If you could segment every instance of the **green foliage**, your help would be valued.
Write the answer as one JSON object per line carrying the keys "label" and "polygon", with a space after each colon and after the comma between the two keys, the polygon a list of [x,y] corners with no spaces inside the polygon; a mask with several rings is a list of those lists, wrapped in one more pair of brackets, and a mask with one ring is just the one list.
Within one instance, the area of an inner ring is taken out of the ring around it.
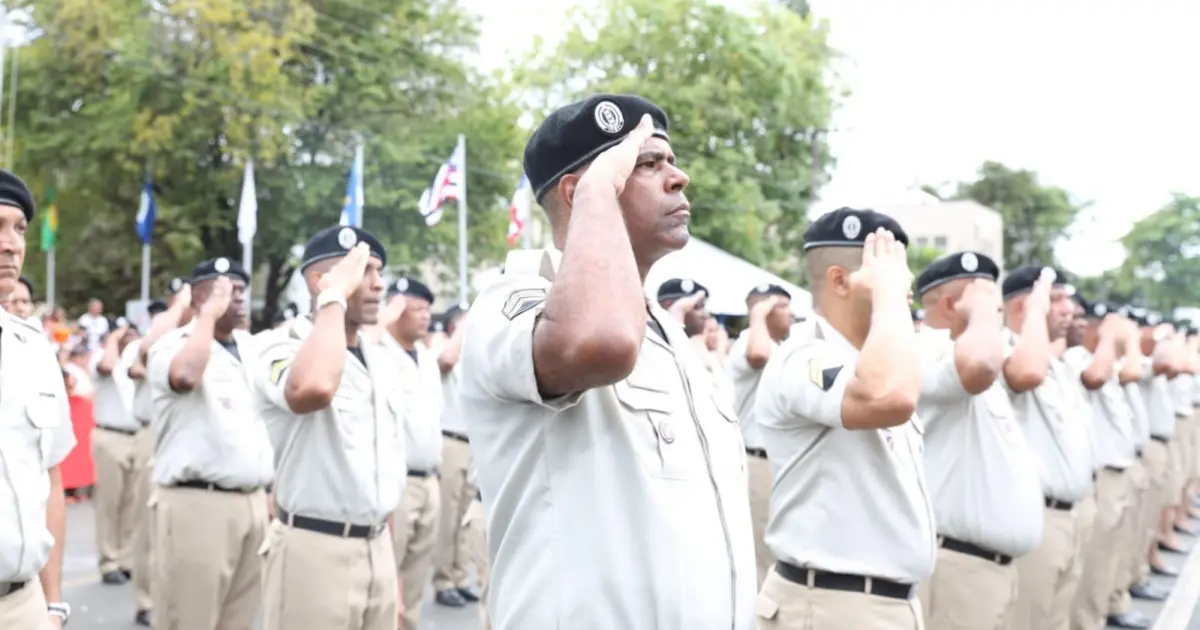
{"label": "green foliage", "polygon": [[1137,222],[1121,241],[1127,252],[1127,259],[1120,268],[1107,274],[1105,280],[1111,283],[1114,295],[1126,294],[1127,298],[1168,313],[1177,307],[1200,304],[1200,285],[1195,280],[1200,277],[1200,198],[1177,194],[1159,210]]}
{"label": "green foliage", "polygon": [[1041,184],[1036,173],[1026,170],[1014,170],[1002,164],[988,161],[983,164],[975,181],[959,184],[956,197],[974,200],[999,212],[1004,221],[1004,269],[1013,269],[1024,264],[1039,263],[1054,264],[1054,245],[1064,236],[1080,210],[1086,207],[1071,199],[1066,191],[1060,188]]}
{"label": "green foliage", "polygon": [[836,97],[827,79],[831,52],[826,43],[826,27],[776,3],[764,3],[746,10],[736,10],[708,0],[603,0],[578,6],[564,24],[565,37],[555,45],[542,45],[517,75],[518,82],[529,87],[540,118],[563,103],[593,92],[637,93],[661,105],[670,117],[672,144],[681,165],[691,178],[688,194],[693,203],[692,234],[748,260],[797,278],[797,257],[815,187],[825,181],[831,162],[823,131],[827,128]]}
{"label": "green foliage", "polygon": [[[290,248],[338,219],[355,146],[362,141],[366,155],[364,225],[388,244],[395,266],[428,274],[454,270],[456,234],[453,210],[437,228],[426,229],[415,211],[417,200],[461,133],[468,137],[469,238],[474,262],[496,260],[505,250],[504,202],[516,183],[523,133],[514,124],[521,112],[507,85],[494,77],[478,75],[464,60],[479,35],[473,20],[452,0],[187,0],[148,4],[139,0],[105,0],[102,10],[91,0],[25,0],[37,38],[21,52],[17,169],[37,191],[56,179],[60,221],[58,275],[60,301],[75,306],[96,292],[113,302],[138,297],[140,261],[133,223],[144,172],[154,177],[159,213],[153,252],[155,289],[206,256],[240,256],[235,223],[244,160],[254,159],[260,205],[254,261],[266,270],[267,318],[291,271]],[[40,274],[41,259],[31,252],[29,273]]]}
{"label": "green foliage", "polygon": [[945,253],[935,248],[922,246],[914,244],[907,249],[907,255],[909,267],[914,276],[918,275],[934,261]]}

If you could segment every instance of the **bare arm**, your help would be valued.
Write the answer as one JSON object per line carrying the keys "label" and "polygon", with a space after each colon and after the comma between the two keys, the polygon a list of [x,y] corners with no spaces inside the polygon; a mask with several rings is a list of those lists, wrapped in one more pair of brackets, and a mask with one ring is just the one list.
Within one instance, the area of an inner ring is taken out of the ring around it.
{"label": "bare arm", "polygon": [[767,318],[776,301],[769,299],[757,303],[750,313],[749,329],[745,356],[747,364],[753,369],[760,370],[765,366],[771,355],[774,346],[774,342],[770,335],[767,325]]}
{"label": "bare arm", "polygon": [[169,366],[168,381],[171,389],[180,392],[189,392],[200,386],[211,354],[215,317],[203,311],[198,318],[192,332],[180,350],[172,359]]}
{"label": "bare arm", "polygon": [[179,295],[171,308],[157,315],[152,319],[150,327],[146,334],[142,339],[139,347],[138,358],[142,365],[146,365],[150,348],[166,333],[179,327],[190,301],[190,288],[185,288]]}
{"label": "bare arm", "polygon": [[457,364],[460,358],[462,350],[462,339],[465,328],[461,320],[453,332],[447,339],[437,360],[440,371],[444,374],[452,371]]}
{"label": "bare arm", "polygon": [[62,602],[62,565],[66,531],[65,498],[59,465],[49,468],[50,491],[47,503],[47,526],[54,538],[54,543],[49,560],[39,574],[44,596],[47,602]]}
{"label": "bare arm", "polygon": [[967,327],[956,341],[954,349],[955,367],[963,388],[972,395],[977,395],[987,390],[1002,373],[1005,362],[1005,352],[1003,330],[1000,313],[996,307],[983,310],[979,310],[970,314]]}
{"label": "bare arm", "polygon": [[284,393],[289,409],[298,414],[310,413],[328,407],[332,402],[341,382],[347,349],[345,312],[340,304],[331,303],[318,310],[314,317],[312,330],[300,347],[289,369]]}
{"label": "bare arm", "polygon": [[1009,388],[1016,393],[1029,391],[1038,387],[1045,379],[1049,369],[1050,355],[1050,345],[1045,314],[1040,312],[1027,314],[1018,339],[1011,355],[1004,364],[1003,373]]}
{"label": "bare arm", "polygon": [[110,334],[106,337],[102,355],[96,366],[96,371],[103,376],[110,376],[114,369],[119,358],[118,345],[118,341],[123,335],[123,331],[119,330]]}
{"label": "bare arm", "polygon": [[1110,328],[1106,328],[1101,324],[1100,337],[1090,363],[1081,373],[1080,378],[1083,387],[1090,391],[1098,390],[1111,380],[1117,353],[1117,344]]}

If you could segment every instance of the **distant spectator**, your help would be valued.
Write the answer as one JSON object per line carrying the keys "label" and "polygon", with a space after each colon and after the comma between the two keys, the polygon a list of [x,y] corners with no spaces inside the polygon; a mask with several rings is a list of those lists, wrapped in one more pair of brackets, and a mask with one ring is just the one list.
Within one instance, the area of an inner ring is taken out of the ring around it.
{"label": "distant spectator", "polygon": [[34,288],[31,281],[26,276],[21,276],[13,292],[8,295],[0,297],[0,307],[15,316],[27,319],[32,315],[34,306],[33,301]]}
{"label": "distant spectator", "polygon": [[90,375],[92,370],[93,354],[83,341],[73,344],[67,352],[67,356],[63,366],[64,371],[68,373],[72,380],[74,386],[69,395],[78,396],[91,399],[94,389]]}
{"label": "distant spectator", "polygon": [[79,317],[78,323],[86,336],[88,348],[93,350],[99,347],[100,338],[110,330],[110,322],[104,315],[104,305],[102,301],[93,297],[89,302],[87,312]]}

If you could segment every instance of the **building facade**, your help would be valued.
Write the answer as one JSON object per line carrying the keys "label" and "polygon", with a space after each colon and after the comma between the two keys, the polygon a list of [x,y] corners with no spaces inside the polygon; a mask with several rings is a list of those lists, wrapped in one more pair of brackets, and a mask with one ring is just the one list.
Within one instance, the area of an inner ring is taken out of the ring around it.
{"label": "building facade", "polygon": [[931,197],[929,202],[880,206],[875,209],[895,218],[904,228],[910,239],[910,245],[930,248],[942,252],[969,250],[980,252],[990,257],[1003,267],[1003,218],[998,212],[971,200],[940,201]]}

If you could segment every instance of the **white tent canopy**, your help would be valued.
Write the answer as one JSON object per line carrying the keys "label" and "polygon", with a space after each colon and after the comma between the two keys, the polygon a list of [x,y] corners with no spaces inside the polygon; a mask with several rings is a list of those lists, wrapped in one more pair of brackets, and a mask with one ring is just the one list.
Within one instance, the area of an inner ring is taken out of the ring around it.
{"label": "white tent canopy", "polygon": [[647,277],[645,287],[648,295],[652,298],[656,296],[659,285],[670,278],[689,278],[706,287],[710,293],[707,303],[708,310],[714,314],[729,315],[743,315],[747,313],[745,299],[748,293],[756,286],[766,283],[779,284],[792,294],[792,310],[798,314],[808,314],[811,310],[812,300],[809,292],[773,274],[693,236],[683,249],[666,256],[653,267]]}

